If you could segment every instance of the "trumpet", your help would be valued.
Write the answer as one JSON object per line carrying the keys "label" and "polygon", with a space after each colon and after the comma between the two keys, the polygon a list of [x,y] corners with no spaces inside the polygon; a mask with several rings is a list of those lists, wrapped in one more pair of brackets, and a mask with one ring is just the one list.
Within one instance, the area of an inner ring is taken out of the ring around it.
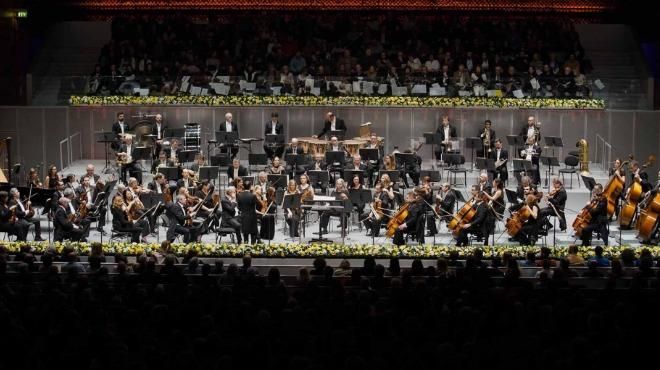
{"label": "trumpet", "polygon": [[488,128],[484,128],[484,133],[482,134],[484,150],[484,153],[488,152],[489,153],[492,151],[491,146],[490,130]]}

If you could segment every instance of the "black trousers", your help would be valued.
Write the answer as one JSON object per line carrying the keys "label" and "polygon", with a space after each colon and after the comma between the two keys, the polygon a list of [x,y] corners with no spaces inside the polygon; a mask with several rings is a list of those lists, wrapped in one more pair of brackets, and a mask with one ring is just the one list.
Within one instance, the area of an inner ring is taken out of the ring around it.
{"label": "black trousers", "polygon": [[372,213],[370,217],[370,213],[366,213],[360,216],[366,229],[371,233],[369,234],[377,237],[378,236],[380,231],[380,227],[382,223],[382,218],[378,220],[377,221],[374,217]]}
{"label": "black trousers", "polygon": [[237,241],[238,244],[242,243],[242,229],[240,220],[238,217],[234,217],[229,219],[223,220],[223,226],[231,228],[235,230],[236,237]]}
{"label": "black trousers", "polygon": [[[552,207],[546,207],[540,210],[540,219],[546,218],[546,217],[550,216],[554,216],[556,217],[557,215]],[[562,210],[557,209],[557,212],[559,216],[560,227],[562,230],[567,228],[566,227],[566,221],[564,211]]]}
{"label": "black trousers", "polygon": [[607,222],[598,222],[596,223],[590,224],[583,228],[581,235],[582,246],[590,246],[591,244],[593,233],[595,231],[601,233],[601,238],[606,246],[608,245],[608,240],[609,232],[607,228]]}
{"label": "black trousers", "polygon": [[41,236],[41,231],[40,222],[38,219],[30,218],[25,218],[17,220],[17,224],[20,224],[20,227],[24,227],[26,229],[25,232],[27,234],[30,226],[34,225],[35,237],[36,238],[40,238]]}

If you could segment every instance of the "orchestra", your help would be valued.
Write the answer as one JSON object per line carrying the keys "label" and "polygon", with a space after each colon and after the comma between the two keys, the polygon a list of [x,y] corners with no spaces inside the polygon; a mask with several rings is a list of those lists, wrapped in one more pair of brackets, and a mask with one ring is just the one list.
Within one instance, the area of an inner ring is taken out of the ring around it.
{"label": "orchestra", "polygon": [[[370,127],[360,138],[345,139],[348,128],[343,120],[328,112],[321,133],[312,140],[308,137],[291,138],[288,145],[274,141],[263,147],[270,162],[254,171],[238,158],[239,147],[231,145],[219,149],[230,153],[232,160],[226,171],[227,182],[220,182],[220,191],[215,188],[216,181],[225,177],[224,169],[219,179],[201,179],[200,170],[213,155],[205,156],[201,149],[195,153],[194,163],[179,164],[178,156],[185,140],[169,137],[161,114],[156,115],[151,132],[159,155],[152,162],[147,184],[142,186],[142,164],[151,160],[135,160],[136,139],[122,113],[111,127],[121,145],[117,145],[119,176],[128,179],[105,194],[104,184],[109,180],[97,174],[93,165],[86,166],[83,174],[71,174],[63,182],[56,166],[50,166],[42,183],[39,168],[31,168],[26,178],[28,187],[51,191],[42,213],[36,212],[27,191],[12,188],[3,200],[0,191],[0,230],[16,236],[17,240],[27,240],[29,228],[34,227],[34,241],[42,241],[41,214],[52,219],[56,240],[85,241],[89,236],[90,223],[98,221],[96,231],[103,233],[107,205],[111,210],[113,231],[129,233],[131,242],[145,242],[148,234],[158,231],[160,215],[164,209],[168,240],[173,241],[181,234],[184,242],[196,241],[219,226],[233,229],[238,243],[257,243],[278,238],[278,221],[287,226],[289,238],[300,238],[312,214],[303,205],[314,202],[317,197],[326,195],[352,206],[331,208],[320,212],[319,221],[322,234],[327,234],[330,218],[338,216],[341,235],[351,232],[350,223],[364,226],[368,237],[388,237],[393,244],[424,243],[426,237],[437,236],[444,222],[459,246],[469,245],[474,239],[488,246],[490,236],[496,236],[497,224],[502,222],[511,239],[523,245],[534,245],[551,217],[556,217],[561,232],[566,232],[570,210],[566,205],[569,197],[560,179],[549,175],[550,190],[545,197],[539,190],[541,185],[539,158],[543,150],[539,145],[540,125],[532,115],[519,133],[527,145],[517,149],[521,159],[531,161],[533,172],[522,174],[514,192],[505,188],[508,180],[509,154],[487,119],[477,133],[483,144],[480,154],[494,161],[494,167],[479,174],[470,199],[465,204],[450,182],[433,183],[428,175],[422,178],[422,168],[429,168],[413,147],[390,150]],[[638,229],[649,222],[656,193],[642,164],[634,160],[623,163],[617,158],[609,172],[611,186],[595,186],[594,195],[575,228],[575,236],[586,246],[591,244],[594,232],[607,244],[609,218],[627,204],[632,204],[629,228]],[[459,140],[456,127],[451,124],[448,116],[442,116],[442,123],[434,133],[442,138],[438,158],[449,149],[452,141]],[[275,111],[265,125],[265,135],[283,135],[285,131]],[[228,111],[219,131],[238,132],[238,126]],[[652,224],[639,237],[646,242],[657,242],[657,224]],[[168,171],[158,172],[163,167],[179,168],[176,178],[168,178]],[[639,184],[636,203],[629,202],[629,196]],[[371,193],[371,200],[363,200],[362,192]],[[408,177],[414,182],[408,190]],[[351,211],[358,216],[351,220]]]}

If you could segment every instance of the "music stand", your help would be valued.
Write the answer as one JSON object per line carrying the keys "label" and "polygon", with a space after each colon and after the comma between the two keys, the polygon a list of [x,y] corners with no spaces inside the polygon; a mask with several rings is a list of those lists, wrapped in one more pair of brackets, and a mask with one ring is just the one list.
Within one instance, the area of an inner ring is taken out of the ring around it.
{"label": "music stand", "polygon": [[474,170],[475,164],[475,159],[474,161],[475,156],[475,152],[477,148],[483,146],[483,143],[480,137],[467,137],[465,140],[465,144],[467,148],[471,148],[471,166],[470,171]]}
{"label": "music stand", "polygon": [[509,189],[505,189],[505,192],[508,202],[513,205],[519,204],[520,202],[519,203],[517,192]]}
{"label": "music stand", "polygon": [[366,161],[373,161],[377,162],[379,159],[379,150],[376,148],[360,148],[359,150],[359,154],[362,159]]}
{"label": "music stand", "polygon": [[115,134],[112,132],[106,132],[101,131],[101,132],[94,132],[95,141],[100,143],[104,143],[105,151],[105,166],[101,172],[105,174],[109,167],[110,162],[109,159],[108,148],[109,144],[114,142],[117,140]]}
{"label": "music stand", "polygon": [[347,186],[352,186],[352,181],[353,177],[357,175],[359,178],[360,184],[364,184],[364,171],[362,170],[353,170],[345,169],[343,175],[344,181],[349,185]]}
{"label": "music stand", "polygon": [[531,174],[532,172],[532,163],[533,162],[522,159],[513,159],[512,161],[513,163],[514,175],[519,184],[521,176],[521,172],[524,172],[526,174]]}
{"label": "music stand", "polygon": [[329,182],[329,174],[327,170],[310,170],[306,172],[313,187],[315,185],[320,185],[322,189],[327,189]]}
{"label": "music stand", "polygon": [[216,139],[221,147],[238,147],[238,143],[239,139],[238,132],[234,131],[229,132],[223,131],[216,131]]}
{"label": "music stand", "polygon": [[440,171],[434,170],[421,170],[420,173],[420,179],[422,179],[427,176],[431,177],[430,178],[430,182],[439,182],[443,179],[442,178]]}
{"label": "music stand", "polygon": [[179,180],[179,168],[177,167],[159,167],[157,171],[163,174],[165,178],[169,181],[172,180],[176,181]]}
{"label": "music stand", "polygon": [[546,186],[549,186],[549,177],[552,173],[553,166],[554,167],[559,167],[560,165],[558,159],[554,157],[548,157],[542,156],[538,159],[540,159],[540,163],[546,166],[547,166],[545,173],[545,182]]}
{"label": "music stand", "polygon": [[163,130],[162,137],[165,138],[183,138],[185,135],[185,128],[166,128]]}
{"label": "music stand", "polygon": [[199,168],[199,179],[202,180],[207,179],[211,181],[215,184],[215,183],[219,176],[219,167],[217,166],[203,166]]}
{"label": "music stand", "polygon": [[345,130],[329,130],[328,133],[328,137],[338,137],[336,138],[340,141],[344,140],[344,139],[346,132]]}
{"label": "music stand", "polygon": [[338,163],[343,166],[345,155],[346,154],[342,151],[326,151],[325,154],[326,162],[330,165],[337,163]]}
{"label": "music stand", "polygon": [[193,162],[195,157],[195,156],[198,152],[194,150],[182,150],[177,153],[177,155],[179,163],[186,163]]}
{"label": "music stand", "polygon": [[580,175],[584,183],[586,188],[591,192],[596,184],[595,178],[587,176],[584,175]]}
{"label": "music stand", "polygon": [[464,197],[462,192],[456,189],[451,189],[451,191],[453,191],[457,201],[455,202],[456,206],[456,210],[458,213],[459,207],[459,202],[467,203],[466,202],[466,198]]}
{"label": "music stand", "polygon": [[273,186],[277,189],[282,189],[286,188],[288,180],[288,176],[286,175],[268,174],[267,176],[268,182],[270,182],[272,187]]}
{"label": "music stand", "polygon": [[212,166],[228,167],[230,165],[231,161],[230,157],[228,155],[224,154],[220,154],[220,155],[211,156],[210,158],[210,162]]}
{"label": "music stand", "polygon": [[561,137],[549,136],[544,137],[544,138],[546,146],[551,147],[552,147],[552,155],[554,158],[555,154],[554,149],[555,147],[559,148],[563,148],[563,142]]}
{"label": "music stand", "polygon": [[381,179],[382,175],[387,174],[393,184],[398,182],[399,178],[399,171],[397,170],[380,170],[378,173],[377,181],[378,183]]}
{"label": "music stand", "polygon": [[489,172],[494,172],[495,170],[495,163],[494,159],[489,158],[477,157],[475,161],[476,163],[476,168],[480,170],[486,170]]}
{"label": "music stand", "polygon": [[266,134],[265,139],[265,143],[268,144],[283,144],[285,140],[284,139],[284,134]]}

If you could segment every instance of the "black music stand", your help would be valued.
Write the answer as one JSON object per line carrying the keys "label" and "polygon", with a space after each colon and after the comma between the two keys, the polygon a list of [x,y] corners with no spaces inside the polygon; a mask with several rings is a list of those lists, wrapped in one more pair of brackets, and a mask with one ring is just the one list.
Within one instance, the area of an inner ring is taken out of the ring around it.
{"label": "black music stand", "polygon": [[465,145],[466,147],[471,149],[471,166],[470,171],[472,171],[475,167],[475,153],[478,147],[479,148],[483,146],[483,144],[482,139],[478,137],[467,137],[465,140]]}
{"label": "black music stand", "polygon": [[479,157],[477,157],[475,161],[476,165],[476,168],[480,170],[486,170],[490,173],[495,171],[495,163],[494,159]]}
{"label": "black music stand", "polygon": [[[295,194],[285,194],[283,195],[282,208],[285,209],[300,209],[301,205],[301,198],[302,194],[298,193],[293,193]],[[295,240],[295,238],[287,238],[291,240]],[[299,231],[299,235],[301,235],[300,233]]]}
{"label": "black music stand", "polygon": [[220,131],[216,131],[216,138],[221,148],[233,148],[239,146],[238,142],[239,140],[238,132],[234,131],[230,132]]}
{"label": "black music stand", "polygon": [[266,134],[265,139],[265,143],[270,145],[277,144],[284,144],[285,138],[284,139],[284,134]]}
{"label": "black music stand", "polygon": [[347,183],[349,187],[352,186],[352,178],[357,175],[359,177],[360,183],[364,185],[364,171],[362,170],[351,170],[347,169],[345,170],[344,171],[343,178],[346,183]]}
{"label": "black music stand", "polygon": [[165,138],[183,138],[185,135],[185,128],[166,128],[163,130],[162,137]]}
{"label": "black music stand", "polygon": [[247,181],[249,181],[253,186],[255,182],[255,176],[240,176],[244,184]]}
{"label": "black music stand", "polygon": [[456,189],[451,189],[454,193],[457,201],[455,202],[456,206],[456,211],[457,213],[460,208],[459,205],[459,201],[460,202],[466,203],[466,198],[464,197],[462,192]]}
{"label": "black music stand", "polygon": [[346,131],[344,130],[332,130],[328,131],[328,137],[338,137],[336,138],[340,141],[344,140],[346,133]]}
{"label": "black music stand", "polygon": [[248,156],[248,165],[249,167],[256,166],[266,166],[268,162],[267,161],[267,157],[266,153],[249,153]]}
{"label": "black music stand", "polygon": [[308,170],[307,174],[309,178],[309,181],[312,186],[316,185],[321,187],[321,189],[327,189],[329,185],[329,174],[327,170]]}
{"label": "black music stand", "polygon": [[554,149],[555,147],[559,148],[563,148],[563,142],[561,137],[549,136],[545,136],[544,138],[546,146],[551,147],[552,149],[552,155],[554,158],[555,154]]}
{"label": "black music stand", "polygon": [[532,163],[533,162],[522,159],[514,159],[512,160],[513,164],[513,167],[514,177],[516,177],[517,182],[520,183],[520,180],[522,176],[521,172],[522,173],[529,174],[532,174],[532,170],[533,168]]}
{"label": "black music stand", "polygon": [[219,176],[219,167],[217,166],[203,166],[199,168],[199,179],[202,180],[207,179],[211,181],[215,184]]}
{"label": "black music stand", "polygon": [[507,200],[510,204],[515,205],[520,203],[517,192],[509,189],[505,189],[505,193],[507,198]]}
{"label": "black music stand", "polygon": [[557,158],[553,157],[540,156],[540,163],[546,166],[547,166],[545,173],[545,182],[546,186],[549,186],[549,179],[550,175],[554,172],[552,172],[553,167],[558,167],[560,166],[559,162]]}
{"label": "black music stand", "polygon": [[344,151],[326,151],[325,154],[326,162],[328,165],[332,165],[336,163],[337,163],[343,166],[344,163],[345,153]]}
{"label": "black music stand", "polygon": [[591,192],[595,186],[596,184],[596,182],[594,178],[589,176],[583,175],[581,175],[581,177],[584,183],[586,188]]}
{"label": "black music stand", "polygon": [[286,175],[268,174],[267,177],[269,183],[276,189],[282,189],[286,188],[288,180],[288,176]]}
{"label": "black music stand", "polygon": [[376,148],[360,148],[359,150],[359,154],[363,161],[373,161],[378,162],[379,160],[379,150]]}
{"label": "black music stand", "polygon": [[95,141],[100,143],[104,143],[105,153],[105,165],[101,172],[104,173],[108,173],[105,171],[109,170],[109,163],[110,165],[109,157],[109,153],[108,148],[109,144],[114,142],[117,140],[116,135],[112,132],[106,132],[101,131],[101,132],[94,132],[95,137]]}
{"label": "black music stand", "polygon": [[165,178],[169,181],[172,180],[176,181],[179,180],[179,167],[159,167],[157,171],[163,174]]}
{"label": "black music stand", "polygon": [[420,173],[420,179],[422,179],[427,176],[430,178],[430,182],[439,182],[443,179],[442,178],[440,171],[434,170],[421,170]]}
{"label": "black music stand", "polygon": [[413,164],[417,161],[416,160],[414,153],[395,153],[395,161],[397,165],[402,166],[405,168],[406,165]]}
{"label": "black music stand", "polygon": [[227,154],[223,153],[223,154],[212,156],[210,158],[210,162],[212,166],[228,167],[231,163],[231,159]]}
{"label": "black music stand", "polygon": [[399,171],[397,170],[380,170],[378,174],[377,181],[378,182],[379,182],[383,174],[387,174],[393,184],[398,182],[399,178]]}
{"label": "black music stand", "polygon": [[194,150],[182,150],[177,153],[177,155],[179,163],[186,163],[193,162],[195,157],[195,156],[198,152]]}

